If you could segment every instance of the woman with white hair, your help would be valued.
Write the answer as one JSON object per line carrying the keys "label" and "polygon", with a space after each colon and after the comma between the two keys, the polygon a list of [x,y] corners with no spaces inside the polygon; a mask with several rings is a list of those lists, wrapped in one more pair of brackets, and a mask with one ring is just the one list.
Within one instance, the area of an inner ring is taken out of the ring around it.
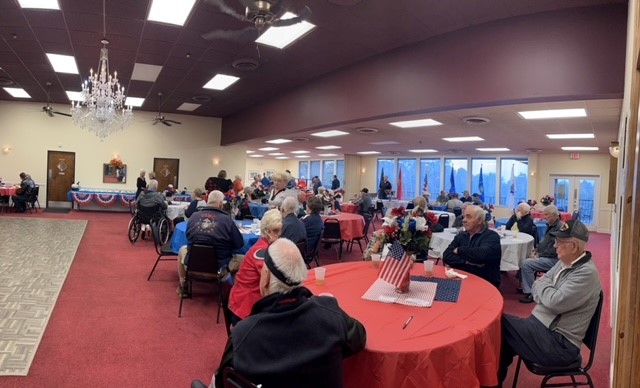
{"label": "woman with white hair", "polygon": [[265,213],[260,223],[260,229],[261,237],[247,252],[236,276],[235,283],[231,291],[228,307],[232,314],[232,324],[234,324],[250,315],[253,304],[261,298],[259,286],[260,275],[264,262],[263,252],[270,244],[280,237],[282,229],[282,217],[279,209],[271,209]]}
{"label": "woman with white hair", "polygon": [[274,174],[273,173],[272,178],[274,183],[274,187],[271,192],[269,196],[269,203],[270,207],[275,208],[280,208],[285,198],[290,197],[294,197],[297,201],[297,190],[290,188],[286,188],[289,180],[289,174],[282,172],[278,172]]}

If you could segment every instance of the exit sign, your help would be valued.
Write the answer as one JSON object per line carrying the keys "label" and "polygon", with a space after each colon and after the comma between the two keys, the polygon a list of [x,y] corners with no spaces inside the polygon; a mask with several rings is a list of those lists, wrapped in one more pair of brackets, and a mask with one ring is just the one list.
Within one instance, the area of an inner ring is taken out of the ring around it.
{"label": "exit sign", "polygon": [[577,152],[573,152],[571,153],[570,154],[570,159],[575,160],[580,159],[580,154]]}

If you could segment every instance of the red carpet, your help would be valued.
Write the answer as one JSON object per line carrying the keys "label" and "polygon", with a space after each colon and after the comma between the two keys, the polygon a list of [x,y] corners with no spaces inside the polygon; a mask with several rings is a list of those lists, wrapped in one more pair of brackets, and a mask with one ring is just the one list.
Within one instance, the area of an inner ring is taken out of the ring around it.
{"label": "red carpet", "polygon": [[[87,228],[28,376],[24,377],[0,377],[0,387],[188,387],[194,377],[208,382],[219,361],[226,339],[225,325],[215,323],[217,307],[217,289],[209,284],[194,283],[194,300],[185,300],[182,318],[176,318],[179,300],[175,291],[177,284],[177,263],[172,261],[161,262],[149,283],[146,278],[156,258],[152,242],[141,240],[132,246],[127,238],[128,213],[88,212],[73,211],[68,214],[28,214],[15,216],[89,220]],[[595,364],[591,373],[596,387],[608,387],[611,331],[609,324],[609,235],[592,234],[588,249],[592,251],[599,269],[605,293],[605,303]],[[517,303],[513,273],[503,277],[502,291],[505,298],[505,312],[518,315],[528,315],[533,306]],[[524,370],[521,374],[519,387],[539,386],[540,378]],[[321,265],[335,263],[335,250],[320,250]],[[352,253],[345,254],[345,261],[362,260],[357,245]],[[507,377],[506,386],[510,386],[511,377]]]}

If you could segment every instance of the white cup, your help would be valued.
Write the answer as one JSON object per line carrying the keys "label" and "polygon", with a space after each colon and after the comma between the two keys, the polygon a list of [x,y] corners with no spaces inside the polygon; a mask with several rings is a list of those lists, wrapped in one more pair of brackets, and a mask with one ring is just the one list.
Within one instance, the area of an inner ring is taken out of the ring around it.
{"label": "white cup", "polygon": [[431,260],[426,260],[423,262],[425,274],[428,277],[432,277],[433,275],[433,270],[434,262]]}
{"label": "white cup", "polygon": [[500,227],[500,231],[504,234],[506,230],[506,225],[501,225]]}
{"label": "white cup", "polygon": [[325,279],[326,269],[323,267],[317,267],[313,270],[315,270],[315,274],[316,284],[319,285],[324,285],[325,283]]}
{"label": "white cup", "polygon": [[372,253],[371,255],[372,265],[373,263],[373,268],[379,268],[380,263],[381,259],[381,255],[377,253]]}

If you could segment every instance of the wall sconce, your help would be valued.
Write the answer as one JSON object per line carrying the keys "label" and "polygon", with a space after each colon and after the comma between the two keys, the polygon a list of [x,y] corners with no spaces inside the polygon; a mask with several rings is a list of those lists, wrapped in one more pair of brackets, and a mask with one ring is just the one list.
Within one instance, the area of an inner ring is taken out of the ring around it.
{"label": "wall sconce", "polygon": [[212,159],[212,164],[216,166],[219,165],[219,159],[215,158]]}
{"label": "wall sconce", "polygon": [[5,154],[9,154],[11,152],[12,148],[9,146],[4,146],[2,150],[3,153]]}
{"label": "wall sconce", "polygon": [[115,153],[112,154],[112,159],[120,160],[120,158],[119,154]]}
{"label": "wall sconce", "polygon": [[533,177],[535,177],[536,173],[536,171],[531,171],[530,175]]}
{"label": "wall sconce", "polygon": [[361,170],[361,173],[364,174],[366,173],[366,168],[363,167]]}
{"label": "wall sconce", "polygon": [[618,142],[611,142],[611,144],[609,148],[610,155],[615,158],[617,159],[619,156],[620,151],[620,147]]}

